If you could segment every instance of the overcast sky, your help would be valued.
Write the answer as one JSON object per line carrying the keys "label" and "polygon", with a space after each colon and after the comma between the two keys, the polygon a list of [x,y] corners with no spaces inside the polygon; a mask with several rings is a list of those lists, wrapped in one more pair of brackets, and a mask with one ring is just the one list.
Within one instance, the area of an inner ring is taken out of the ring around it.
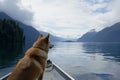
{"label": "overcast sky", "polygon": [[8,14],[12,17],[23,22],[27,24],[32,25],[37,29],[43,31],[49,32],[49,33],[64,37],[73,38],[77,38],[81,36],[83,34],[92,29],[96,29],[98,31],[104,28],[112,25],[120,21],[120,0],[0,0],[0,11],[6,12]]}

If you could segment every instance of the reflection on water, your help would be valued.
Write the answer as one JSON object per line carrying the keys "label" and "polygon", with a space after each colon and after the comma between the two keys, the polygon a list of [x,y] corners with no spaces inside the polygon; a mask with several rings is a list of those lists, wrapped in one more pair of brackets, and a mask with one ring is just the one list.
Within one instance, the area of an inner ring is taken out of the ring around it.
{"label": "reflection on water", "polygon": [[22,54],[23,50],[23,44],[21,43],[10,43],[2,44],[1,42],[0,47],[0,68],[2,68],[10,66],[16,63],[14,62],[16,61],[18,56],[21,54]]}
{"label": "reflection on water", "polygon": [[74,42],[76,43],[70,43],[65,42],[61,43],[55,43],[55,47],[51,50],[49,54],[49,58],[56,63],[77,80],[120,80],[119,73],[120,75],[120,43],[80,43]]}
{"label": "reflection on water", "polygon": [[120,43],[83,43],[83,45],[82,45],[84,49],[85,53],[94,54],[100,54],[104,56],[107,56],[106,59],[114,59],[116,61],[120,62]]}

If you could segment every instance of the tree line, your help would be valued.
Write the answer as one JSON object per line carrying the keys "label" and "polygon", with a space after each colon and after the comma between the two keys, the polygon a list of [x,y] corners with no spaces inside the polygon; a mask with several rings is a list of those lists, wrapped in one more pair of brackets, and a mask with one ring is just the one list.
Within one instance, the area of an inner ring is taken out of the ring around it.
{"label": "tree line", "polygon": [[3,43],[7,43],[5,42],[12,43],[25,42],[25,38],[23,29],[21,28],[20,27],[18,23],[16,21],[8,19],[0,19],[0,44],[2,42]]}

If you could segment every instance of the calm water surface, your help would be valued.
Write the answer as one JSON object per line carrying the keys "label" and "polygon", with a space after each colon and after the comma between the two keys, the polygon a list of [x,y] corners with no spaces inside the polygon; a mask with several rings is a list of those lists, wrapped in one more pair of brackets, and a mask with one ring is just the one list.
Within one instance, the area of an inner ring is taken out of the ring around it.
{"label": "calm water surface", "polygon": [[63,42],[61,43],[55,43],[55,47],[51,50],[50,49],[49,58],[56,63],[77,80],[120,80],[120,43],[76,43],[78,42],[72,43]]}
{"label": "calm water surface", "polygon": [[[77,80],[120,80],[120,43],[85,43],[69,42],[57,42],[59,43],[54,43],[55,46],[49,52],[49,59],[50,59],[58,65],[69,74],[75,78]],[[10,59],[13,60],[17,60],[15,57],[14,59]],[[0,59],[1,60],[0,62],[5,61]],[[0,65],[1,67],[3,66],[1,65]]]}

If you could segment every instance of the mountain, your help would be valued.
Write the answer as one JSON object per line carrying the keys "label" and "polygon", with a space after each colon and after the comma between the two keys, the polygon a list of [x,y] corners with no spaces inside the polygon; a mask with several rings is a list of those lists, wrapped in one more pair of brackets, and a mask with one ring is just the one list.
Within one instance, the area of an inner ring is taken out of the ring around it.
{"label": "mountain", "polygon": [[8,15],[3,12],[0,12],[0,19],[12,19],[12,18],[8,16]]}
{"label": "mountain", "polygon": [[[92,33],[89,33],[89,32],[83,35],[82,37],[78,39],[78,41],[83,42],[120,42],[120,36],[119,38],[120,30],[120,22],[117,23],[109,27],[105,28],[104,29],[100,31],[95,33],[96,34]],[[87,36],[85,35],[87,34]]]}
{"label": "mountain", "polygon": [[95,35],[96,35],[97,32],[93,29],[94,30],[91,30],[83,35],[82,37],[78,39],[78,41],[83,42],[89,42],[90,39]]}
{"label": "mountain", "polygon": [[[47,33],[46,32],[38,31],[34,28],[31,26],[25,24],[21,22],[16,20],[9,16],[5,13],[4,12],[0,12],[0,19],[11,19],[17,22],[18,22],[19,26],[24,30],[25,40],[25,42],[28,48],[31,46],[33,46],[31,45],[35,42],[33,41],[37,41],[36,40],[40,34],[46,35]],[[64,39],[62,38],[51,35],[50,38],[51,43],[52,42],[61,41]]]}

